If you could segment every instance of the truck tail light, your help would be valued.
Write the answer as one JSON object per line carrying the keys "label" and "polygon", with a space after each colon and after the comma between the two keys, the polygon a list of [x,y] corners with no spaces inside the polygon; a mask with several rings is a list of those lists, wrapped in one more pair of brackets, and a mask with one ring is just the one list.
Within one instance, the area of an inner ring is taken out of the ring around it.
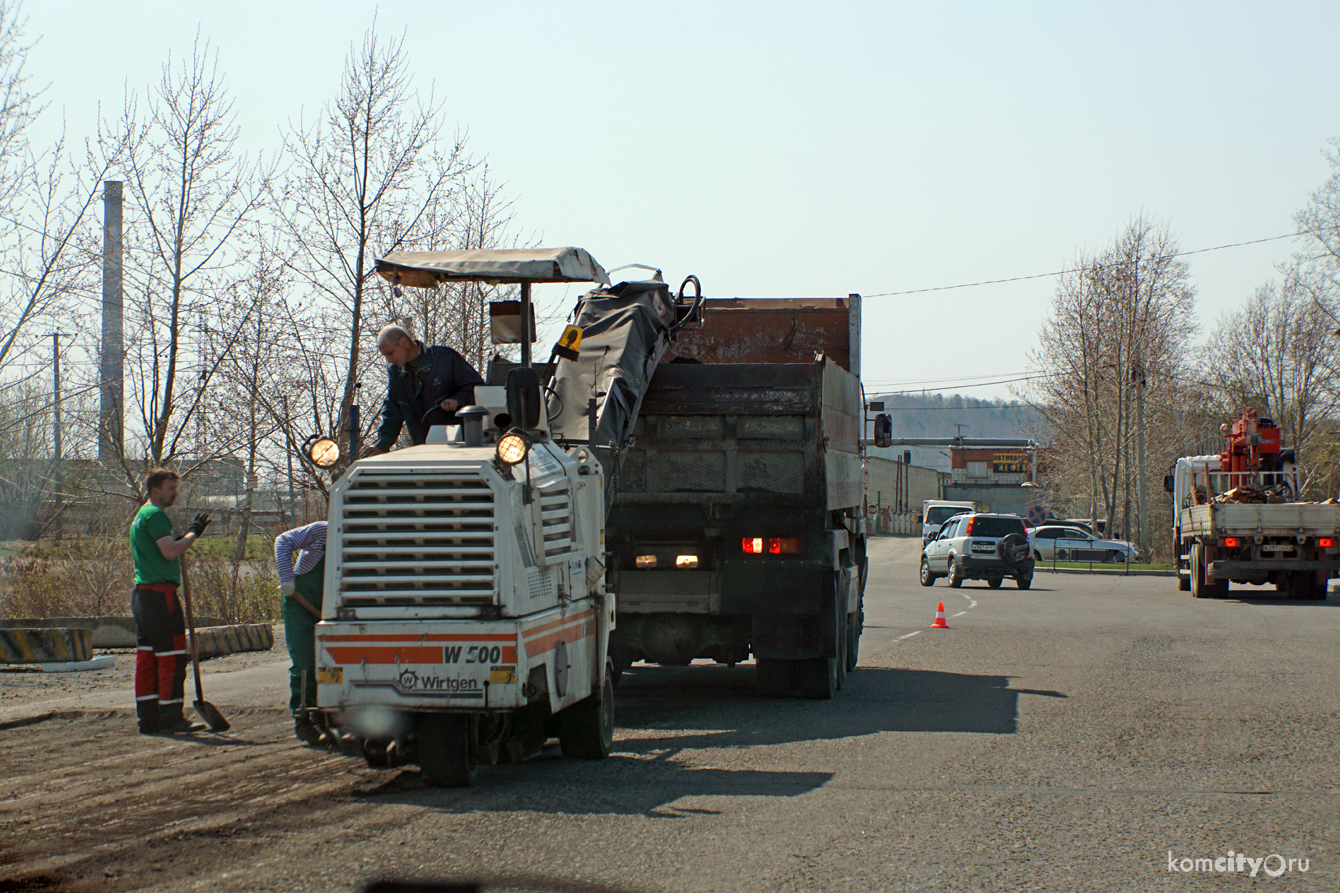
{"label": "truck tail light", "polygon": [[1335,545],[1335,539],[1330,537],[1323,537],[1318,540],[1319,547],[1324,548],[1333,548]]}
{"label": "truck tail light", "polygon": [[1238,545],[1238,537],[1226,537],[1223,542],[1225,547],[1230,548],[1236,548]]}
{"label": "truck tail light", "polygon": [[801,538],[783,538],[745,537],[742,541],[742,551],[746,554],[767,554],[776,555],[801,553]]}

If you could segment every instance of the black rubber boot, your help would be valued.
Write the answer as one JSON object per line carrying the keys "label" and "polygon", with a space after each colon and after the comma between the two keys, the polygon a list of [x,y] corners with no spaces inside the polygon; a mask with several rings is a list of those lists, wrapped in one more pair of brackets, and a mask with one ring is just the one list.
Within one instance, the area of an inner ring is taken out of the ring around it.
{"label": "black rubber boot", "polygon": [[304,744],[310,746],[317,746],[321,736],[321,731],[306,712],[295,715],[294,735]]}

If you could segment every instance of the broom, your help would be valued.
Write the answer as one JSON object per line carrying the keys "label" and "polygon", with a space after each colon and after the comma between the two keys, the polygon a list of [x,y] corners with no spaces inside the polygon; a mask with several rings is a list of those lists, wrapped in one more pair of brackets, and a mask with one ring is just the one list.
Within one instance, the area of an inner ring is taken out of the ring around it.
{"label": "broom", "polygon": [[206,723],[212,731],[219,732],[227,731],[230,727],[230,723],[214,705],[204,700],[199,661],[199,646],[194,623],[189,580],[186,557],[181,557],[181,568],[185,611],[187,623],[191,638],[191,654],[193,663],[196,694],[196,699],[193,705],[195,710]]}

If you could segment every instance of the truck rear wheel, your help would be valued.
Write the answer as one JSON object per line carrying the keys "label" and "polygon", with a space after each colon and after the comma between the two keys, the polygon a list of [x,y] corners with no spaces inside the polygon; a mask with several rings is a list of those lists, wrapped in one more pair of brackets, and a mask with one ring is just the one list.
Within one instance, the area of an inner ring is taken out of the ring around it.
{"label": "truck rear wheel", "polygon": [[848,674],[854,672],[858,665],[861,630],[860,611],[847,615],[847,634],[846,665]]}
{"label": "truck rear wheel", "polygon": [[1228,580],[1216,580],[1211,582],[1207,576],[1207,560],[1204,545],[1198,542],[1192,544],[1190,556],[1190,590],[1194,598],[1221,598],[1226,597],[1228,589]]}
{"label": "truck rear wheel", "polygon": [[797,674],[802,697],[809,699],[831,699],[839,688],[838,658],[813,658],[797,661]]}
{"label": "truck rear wheel", "polygon": [[417,718],[416,727],[418,738],[418,758],[425,786],[433,787],[462,787],[472,785],[477,773],[477,765],[471,749],[472,727],[471,717],[459,714],[420,714]]}
{"label": "truck rear wheel", "polygon": [[795,686],[795,662],[781,659],[759,658],[756,662],[756,681],[760,693],[766,696],[779,697],[786,697],[790,695]]}
{"label": "truck rear wheel", "polygon": [[1315,572],[1305,571],[1293,574],[1288,581],[1288,596],[1294,600],[1323,600],[1327,597],[1328,581]]}
{"label": "truck rear wheel", "polygon": [[560,712],[556,718],[558,722],[558,734],[563,756],[570,759],[605,759],[611,750],[614,724],[613,703],[613,670],[607,665],[603,680],[597,692]]}

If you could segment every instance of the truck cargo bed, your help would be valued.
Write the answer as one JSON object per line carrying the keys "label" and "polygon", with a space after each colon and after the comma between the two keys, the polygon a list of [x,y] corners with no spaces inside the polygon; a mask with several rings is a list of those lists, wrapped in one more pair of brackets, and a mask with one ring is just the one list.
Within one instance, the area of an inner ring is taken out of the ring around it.
{"label": "truck cargo bed", "polygon": [[1248,504],[1221,503],[1195,506],[1183,510],[1182,530],[1193,536],[1205,537],[1242,536],[1314,536],[1328,534],[1340,534],[1340,505],[1318,503]]}

